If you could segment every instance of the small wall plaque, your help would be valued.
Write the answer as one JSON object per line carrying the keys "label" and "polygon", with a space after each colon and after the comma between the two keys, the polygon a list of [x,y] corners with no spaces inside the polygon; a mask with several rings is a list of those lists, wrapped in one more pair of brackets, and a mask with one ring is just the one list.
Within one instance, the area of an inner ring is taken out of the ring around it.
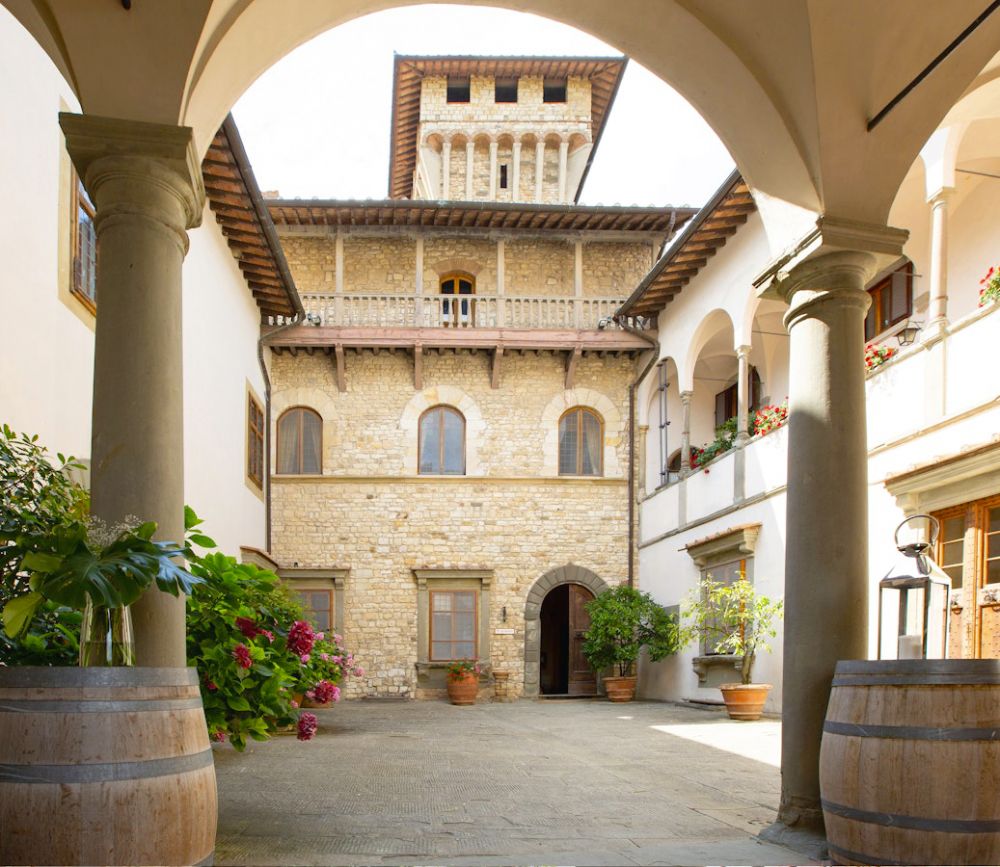
{"label": "small wall plaque", "polygon": [[511,628],[495,628],[495,634],[500,635],[515,635],[515,629]]}

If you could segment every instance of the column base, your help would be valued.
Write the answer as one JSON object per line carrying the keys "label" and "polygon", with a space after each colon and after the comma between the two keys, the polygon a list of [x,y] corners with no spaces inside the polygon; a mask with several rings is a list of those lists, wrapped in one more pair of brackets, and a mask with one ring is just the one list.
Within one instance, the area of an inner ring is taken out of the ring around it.
{"label": "column base", "polygon": [[820,804],[815,800],[798,796],[783,796],[778,813],[777,824],[785,827],[825,834],[825,825]]}

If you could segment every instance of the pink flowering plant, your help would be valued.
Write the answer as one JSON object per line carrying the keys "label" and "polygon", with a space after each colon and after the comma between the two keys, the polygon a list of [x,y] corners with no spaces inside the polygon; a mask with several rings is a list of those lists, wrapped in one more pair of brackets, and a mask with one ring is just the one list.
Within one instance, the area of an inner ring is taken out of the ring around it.
{"label": "pink flowering plant", "polygon": [[469,659],[465,659],[452,662],[446,668],[448,680],[462,680],[470,674],[480,675],[482,670],[481,666],[478,661]]}
{"label": "pink flowering plant", "polygon": [[980,287],[978,306],[982,307],[990,303],[996,302],[1000,301],[1000,266],[992,265],[980,281]]}
{"label": "pink flowering plant", "polygon": [[273,572],[246,564],[217,552],[194,558],[189,568],[203,580],[188,605],[188,661],[198,669],[207,723],[213,740],[228,741],[238,750],[244,749],[248,739],[265,740],[277,730],[297,726],[300,739],[310,739],[316,731],[315,720],[303,725],[292,696],[299,691],[303,655],[307,657],[315,642],[309,636],[314,634],[301,605]]}
{"label": "pink flowering plant", "polygon": [[869,343],[865,348],[864,362],[866,372],[869,373],[878,368],[895,355],[897,354],[897,350],[888,346]]}
{"label": "pink flowering plant", "polygon": [[295,691],[302,694],[311,702],[318,706],[340,701],[343,681],[349,676],[362,677],[365,671],[356,661],[353,655],[344,645],[342,636],[335,633],[330,634],[310,630],[312,639],[309,652],[300,656],[301,665],[297,673]]}

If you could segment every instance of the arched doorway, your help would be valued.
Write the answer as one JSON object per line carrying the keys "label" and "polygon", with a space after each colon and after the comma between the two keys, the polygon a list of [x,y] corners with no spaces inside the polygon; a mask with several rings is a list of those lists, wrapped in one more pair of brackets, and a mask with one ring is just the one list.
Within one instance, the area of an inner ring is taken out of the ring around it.
{"label": "arched doorway", "polygon": [[541,695],[596,695],[596,677],[583,655],[583,637],[591,622],[585,605],[595,598],[593,592],[579,584],[562,584],[550,590],[543,601],[540,611],[540,641],[539,684]]}
{"label": "arched doorway", "polygon": [[[609,587],[597,574],[584,567],[569,564],[548,571],[535,582],[528,592],[525,607],[525,641],[524,696],[535,697],[542,693],[541,684],[543,635],[548,639],[554,635],[561,647],[565,647],[566,665],[565,689],[562,693],[549,691],[561,688],[562,682],[547,676],[545,694],[575,694],[570,692],[570,666],[577,665],[570,657],[570,625],[571,603],[583,606],[585,602],[606,591]],[[548,655],[553,651],[546,647],[546,668],[556,665],[558,658]],[[589,688],[592,695],[596,685],[591,682]],[[583,683],[581,674],[574,682],[578,684]],[[543,607],[547,620],[543,623]],[[583,666],[573,669],[583,672]],[[582,660],[582,646],[578,651]],[[586,689],[584,685],[575,689]],[[587,628],[583,624],[581,632]],[[544,628],[547,621],[549,629]],[[575,616],[574,622],[580,622]],[[560,625],[565,618],[565,625]]]}

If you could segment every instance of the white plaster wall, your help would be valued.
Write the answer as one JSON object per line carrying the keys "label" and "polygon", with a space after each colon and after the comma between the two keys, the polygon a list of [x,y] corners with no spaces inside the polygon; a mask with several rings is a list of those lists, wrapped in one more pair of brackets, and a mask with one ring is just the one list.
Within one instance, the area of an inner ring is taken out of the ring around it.
{"label": "white plaster wall", "polygon": [[185,499],[205,521],[205,530],[227,554],[236,555],[241,545],[265,547],[265,515],[263,495],[246,480],[247,385],[264,408],[264,383],[257,357],[260,313],[210,209],[206,206],[201,227],[190,232],[190,247],[183,269]]}
{"label": "white plaster wall", "polygon": [[[83,305],[69,295],[69,163],[57,117],[60,110],[79,110],[71,91],[42,50],[5,9],[0,8],[0,115],[5,119],[0,141],[0,188],[4,192],[6,215],[0,235],[0,259],[4,264],[0,293],[0,420],[18,430],[35,434],[53,453],[60,451],[86,460],[90,454],[90,409],[92,397],[93,318]],[[62,194],[66,203],[60,208],[60,170],[64,175]],[[65,246],[63,269],[60,274],[60,242]]]}

